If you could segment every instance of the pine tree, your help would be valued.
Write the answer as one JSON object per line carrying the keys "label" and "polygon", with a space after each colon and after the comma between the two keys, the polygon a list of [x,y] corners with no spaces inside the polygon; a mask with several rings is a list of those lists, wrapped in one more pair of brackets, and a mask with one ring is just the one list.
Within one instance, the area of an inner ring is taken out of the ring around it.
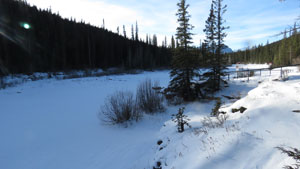
{"label": "pine tree", "polygon": [[227,27],[223,26],[226,21],[223,18],[224,13],[227,11],[227,5],[224,5],[223,7],[223,0],[215,0],[214,2],[215,6],[216,18],[216,55],[217,65],[216,69],[217,77],[216,81],[217,83],[216,90],[220,90],[220,87],[221,77],[223,74],[224,69],[226,68],[225,65],[223,57],[222,50],[223,49],[225,45],[224,43],[224,39],[227,35],[224,31],[230,27]]}
{"label": "pine tree", "polygon": [[123,25],[123,35],[126,39],[127,38],[126,33],[125,25]]}
{"label": "pine tree", "polygon": [[146,44],[149,44],[149,39],[148,41],[149,37],[148,39],[148,34],[146,34]]}
{"label": "pine tree", "polygon": [[176,16],[178,16],[177,22],[179,23],[179,27],[177,27],[176,38],[177,39],[179,40],[180,47],[182,47],[186,50],[188,49],[188,45],[192,43],[192,35],[191,31],[194,27],[190,24],[189,25],[190,16],[188,11],[187,10],[189,6],[190,5],[186,4],[185,0],[181,0],[179,1],[181,2],[177,3],[178,9],[179,7],[177,14],[176,12]]}
{"label": "pine tree", "polygon": [[135,40],[138,41],[139,40],[138,31],[138,24],[136,20],[136,25],[135,36]]}
{"label": "pine tree", "polygon": [[183,114],[184,112],[185,107],[182,107],[181,109],[180,107],[177,114],[173,114],[172,117],[172,121],[174,121],[177,125],[177,131],[180,133],[184,132],[184,125],[188,126],[189,128],[193,127],[187,122],[190,121],[187,116]]}
{"label": "pine tree", "polygon": [[165,35],[164,43],[164,45],[167,49],[167,37]]}
{"label": "pine tree", "polygon": [[174,49],[175,49],[176,45],[175,47],[175,41],[173,36],[172,34],[171,43],[171,48]]}
{"label": "pine tree", "polygon": [[203,31],[205,32],[206,36],[205,43],[204,47],[206,47],[205,52],[206,50],[205,56],[206,54],[206,59],[205,59],[210,67],[211,67],[211,71],[204,74],[204,76],[208,77],[207,86],[210,89],[214,91],[216,86],[216,80],[217,72],[216,70],[217,66],[216,61],[217,63],[215,51],[216,51],[216,43],[215,39],[216,35],[216,18],[214,8],[214,3],[212,2],[208,19],[207,18],[205,28]]}
{"label": "pine tree", "polygon": [[178,46],[175,51],[172,61],[172,69],[170,73],[171,80],[167,89],[166,92],[171,95],[179,97],[186,101],[192,101],[196,99],[198,94],[194,89],[195,84],[193,81],[194,77],[198,75],[197,71],[198,65],[198,59],[196,55],[193,55],[189,46],[192,42],[192,35],[191,31],[193,27],[189,22],[190,16],[187,10],[189,6],[184,0],[179,0],[181,1],[177,4],[178,10],[176,14],[178,17],[177,22],[178,20],[179,25],[177,28],[176,38],[178,41]]}
{"label": "pine tree", "polygon": [[205,43],[206,45],[209,58],[208,59],[208,63],[212,70],[204,75],[208,78],[207,83],[207,87],[213,92],[220,90],[220,87],[221,77],[223,74],[223,70],[225,69],[225,65],[223,57],[222,50],[224,47],[224,39],[227,34],[223,31],[229,27],[227,27],[222,26],[225,22],[224,18],[223,20],[223,15],[226,11],[227,5],[223,6],[222,4],[223,0],[212,0],[212,2],[209,16],[207,20],[206,19],[206,23],[204,31],[206,35]]}
{"label": "pine tree", "polygon": [[[214,10],[214,5],[212,2],[210,12],[208,19],[206,21],[205,29],[203,31],[205,32],[206,36],[205,42],[207,46],[208,51],[212,54],[213,54],[212,59],[214,59],[214,56],[216,48],[216,44],[215,40],[216,34],[216,18]],[[211,65],[213,62],[215,61],[211,61]]]}
{"label": "pine tree", "polygon": [[102,24],[102,28],[105,29],[105,21],[103,17]]}
{"label": "pine tree", "polygon": [[157,46],[158,45],[157,41],[157,37],[155,33],[153,36],[152,42],[153,40],[152,45]]}
{"label": "pine tree", "polygon": [[132,24],[131,27],[131,39],[134,40],[134,28]]}

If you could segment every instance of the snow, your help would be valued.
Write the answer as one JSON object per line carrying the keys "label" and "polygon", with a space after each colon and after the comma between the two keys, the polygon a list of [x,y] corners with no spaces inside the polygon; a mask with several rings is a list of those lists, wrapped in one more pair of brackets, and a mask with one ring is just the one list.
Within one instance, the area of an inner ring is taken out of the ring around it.
{"label": "snow", "polygon": [[[278,169],[295,162],[274,147],[284,145],[299,148],[300,136],[300,114],[291,111],[299,110],[300,80],[300,74],[296,67],[289,67],[289,79],[285,81],[281,80],[279,69],[272,71],[271,76],[268,71],[254,77],[247,78],[231,79],[229,83],[229,87],[217,94],[223,101],[221,110],[226,112],[227,119],[222,125],[211,127],[204,125],[204,119],[210,119],[212,124],[217,124],[218,120],[209,116],[214,105],[214,101],[195,102],[179,106],[169,106],[166,113],[154,115],[145,115],[141,121],[127,126],[116,126],[104,125],[97,117],[106,97],[116,91],[135,91],[138,84],[148,78],[160,82],[161,86],[167,86],[169,79],[168,71],[145,72],[132,75],[116,75],[62,80],[48,79],[27,82],[17,86],[0,90],[0,168],[7,169],[97,169],[101,168],[118,169],[152,169],[156,162],[162,162],[162,169],[207,169],[251,169],[255,168]],[[178,107],[186,106],[185,113],[191,120],[192,128],[186,128],[185,133],[177,133],[175,123],[171,121],[171,114],[177,113]],[[248,108],[244,113],[232,113],[230,109],[242,107]],[[228,100],[221,96],[241,96],[239,100]],[[267,65],[247,65],[247,67],[256,69]],[[164,141],[161,145],[156,144],[158,140]],[[235,64],[231,67],[235,69]]]}
{"label": "snow", "polygon": [[266,63],[264,64],[234,64],[230,66],[227,67],[227,70],[230,71],[236,71],[238,67],[239,70],[243,70],[241,69],[246,70],[261,69],[265,69],[270,67],[270,65]]}

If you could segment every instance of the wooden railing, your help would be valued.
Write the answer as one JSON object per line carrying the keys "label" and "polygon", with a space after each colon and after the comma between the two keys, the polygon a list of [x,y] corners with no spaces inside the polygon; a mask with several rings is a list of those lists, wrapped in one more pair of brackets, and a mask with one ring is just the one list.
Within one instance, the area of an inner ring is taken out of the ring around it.
{"label": "wooden railing", "polygon": [[[300,64],[293,64],[295,65],[281,66],[268,68],[254,69],[248,69],[236,71],[228,71],[224,72],[225,76],[224,74],[225,78],[227,75],[227,79],[230,80],[230,77],[233,76],[233,78],[247,78],[249,82],[249,80],[251,76],[255,76],[255,73],[258,72],[260,77],[262,75],[262,71],[269,71],[269,76],[273,75],[272,74],[272,71],[278,71],[282,72],[280,74],[281,78],[285,78],[283,77],[287,75],[286,74],[290,72],[290,70],[283,70],[283,68],[288,67],[296,66],[300,66]],[[274,70],[277,69],[280,68],[280,70]]]}

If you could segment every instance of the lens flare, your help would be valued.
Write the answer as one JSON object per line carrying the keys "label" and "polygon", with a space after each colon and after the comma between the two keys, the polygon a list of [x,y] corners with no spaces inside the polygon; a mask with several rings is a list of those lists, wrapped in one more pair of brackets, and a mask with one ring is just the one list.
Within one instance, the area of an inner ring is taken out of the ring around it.
{"label": "lens flare", "polygon": [[31,28],[30,24],[26,23],[22,23],[21,25],[24,29],[28,29],[27,30]]}

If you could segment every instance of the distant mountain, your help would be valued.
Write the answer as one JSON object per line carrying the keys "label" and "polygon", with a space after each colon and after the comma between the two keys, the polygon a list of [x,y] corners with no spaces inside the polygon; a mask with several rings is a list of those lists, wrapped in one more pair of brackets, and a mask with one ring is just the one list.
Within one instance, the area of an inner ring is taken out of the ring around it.
{"label": "distant mountain", "polygon": [[233,51],[230,47],[229,48],[226,44],[222,50],[222,53],[233,53]]}

